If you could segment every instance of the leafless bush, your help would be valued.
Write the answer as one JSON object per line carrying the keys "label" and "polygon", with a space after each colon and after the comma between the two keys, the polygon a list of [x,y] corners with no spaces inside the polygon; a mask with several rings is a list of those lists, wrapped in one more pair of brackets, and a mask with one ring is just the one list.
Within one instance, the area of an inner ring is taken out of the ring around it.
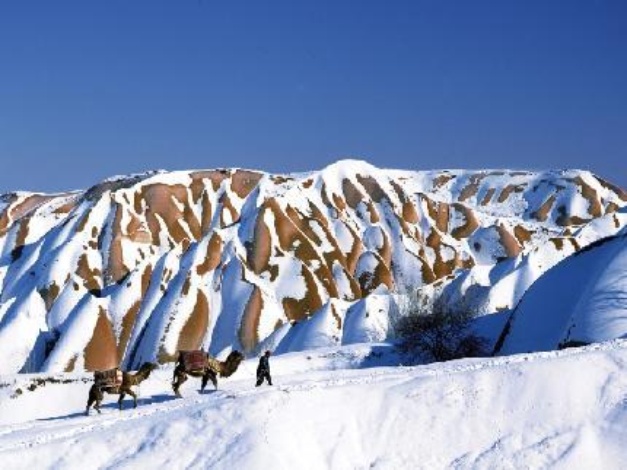
{"label": "leafless bush", "polygon": [[414,360],[421,358],[436,361],[444,361],[466,357],[475,357],[485,355],[487,347],[485,339],[472,332],[471,323],[474,317],[472,310],[462,305],[455,307],[450,306],[440,299],[433,302],[420,295],[414,295],[407,301],[404,314],[398,318],[395,324],[395,330],[400,351]]}

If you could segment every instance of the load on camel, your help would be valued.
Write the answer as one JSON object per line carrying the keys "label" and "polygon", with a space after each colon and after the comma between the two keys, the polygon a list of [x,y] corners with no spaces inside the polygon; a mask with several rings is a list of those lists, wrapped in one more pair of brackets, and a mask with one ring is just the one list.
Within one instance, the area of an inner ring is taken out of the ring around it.
{"label": "load on camel", "polygon": [[91,405],[100,413],[100,405],[104,397],[104,393],[113,394],[119,394],[118,405],[120,410],[122,410],[122,403],[124,398],[127,394],[133,397],[134,401],[134,407],[137,408],[137,394],[130,388],[138,385],[150,376],[152,371],[158,367],[155,363],[145,362],[136,373],[124,372],[117,368],[104,371],[94,371],[94,382],[89,391],[89,395],[86,410],[88,416]]}
{"label": "load on camel", "polygon": [[202,377],[201,393],[204,389],[210,379],[217,390],[217,376],[224,377],[229,377],[236,371],[239,365],[244,358],[243,354],[238,351],[232,351],[228,356],[225,361],[220,361],[201,350],[193,351],[179,351],[179,355],[174,372],[172,384],[173,389],[176,396],[181,397],[179,389],[186,380],[188,375],[195,377]]}

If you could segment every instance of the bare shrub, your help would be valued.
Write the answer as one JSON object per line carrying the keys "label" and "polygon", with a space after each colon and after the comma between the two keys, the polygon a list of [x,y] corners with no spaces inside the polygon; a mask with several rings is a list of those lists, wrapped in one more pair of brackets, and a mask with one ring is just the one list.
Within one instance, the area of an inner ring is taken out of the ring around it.
{"label": "bare shrub", "polygon": [[472,310],[463,305],[452,307],[440,299],[432,302],[427,298],[419,294],[410,297],[406,304],[404,314],[398,318],[394,325],[395,333],[398,339],[398,347],[401,352],[409,356],[412,360],[423,359],[438,361],[444,361],[466,357],[474,357],[486,355],[487,343],[485,339],[475,334],[470,327],[475,316]]}

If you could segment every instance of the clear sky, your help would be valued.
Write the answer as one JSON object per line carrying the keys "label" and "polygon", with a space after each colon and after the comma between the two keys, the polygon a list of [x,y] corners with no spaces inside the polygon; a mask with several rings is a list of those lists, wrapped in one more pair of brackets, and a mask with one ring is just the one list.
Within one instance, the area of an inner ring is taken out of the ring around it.
{"label": "clear sky", "polygon": [[312,170],[344,157],[363,158],[378,166],[411,169],[456,168],[585,168],[627,187],[627,0],[468,0],[348,1],[126,0],[52,1],[8,0],[0,2],[0,193],[21,189],[49,192],[85,188],[108,176],[157,169],[171,170],[238,166],[280,172]]}

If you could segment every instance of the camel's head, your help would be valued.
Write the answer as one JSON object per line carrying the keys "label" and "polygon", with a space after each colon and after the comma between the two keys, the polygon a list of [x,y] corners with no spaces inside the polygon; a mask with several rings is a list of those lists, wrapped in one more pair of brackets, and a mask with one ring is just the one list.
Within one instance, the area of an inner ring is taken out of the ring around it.
{"label": "camel's head", "polygon": [[240,352],[234,349],[227,357],[222,371],[220,375],[223,377],[228,377],[234,373],[244,358],[244,355]]}

